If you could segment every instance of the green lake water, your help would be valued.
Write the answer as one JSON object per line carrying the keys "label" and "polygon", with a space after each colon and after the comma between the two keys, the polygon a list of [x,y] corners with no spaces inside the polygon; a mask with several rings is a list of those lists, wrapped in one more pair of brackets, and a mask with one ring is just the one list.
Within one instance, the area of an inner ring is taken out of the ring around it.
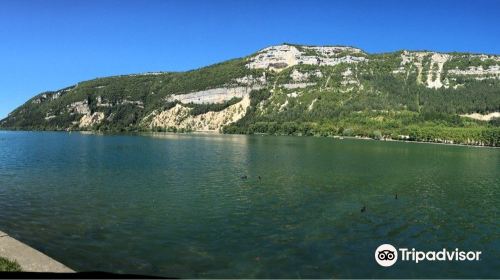
{"label": "green lake water", "polygon": [[[0,132],[0,229],[78,271],[102,271],[176,277],[226,278],[230,277],[261,278],[404,277],[500,277],[500,149],[409,143],[333,139],[329,138],[185,134],[95,135],[43,132]],[[482,251],[481,260],[476,262],[398,262],[390,268],[379,267],[374,258],[374,250],[383,243],[421,250],[461,249]],[[359,211],[365,204],[366,212]]]}

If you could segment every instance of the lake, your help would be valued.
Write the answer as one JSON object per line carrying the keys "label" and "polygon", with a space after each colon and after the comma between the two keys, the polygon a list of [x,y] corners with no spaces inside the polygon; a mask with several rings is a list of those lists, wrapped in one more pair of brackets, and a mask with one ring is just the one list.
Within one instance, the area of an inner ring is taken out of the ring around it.
{"label": "lake", "polygon": [[[0,229],[78,271],[102,271],[189,278],[237,278],[428,277],[437,278],[500,277],[500,149],[427,144],[304,137],[185,134],[105,135],[53,132],[0,132]],[[474,262],[399,262],[388,268],[380,267],[374,260],[375,248],[384,243],[421,250],[456,249],[482,251],[481,260]]]}

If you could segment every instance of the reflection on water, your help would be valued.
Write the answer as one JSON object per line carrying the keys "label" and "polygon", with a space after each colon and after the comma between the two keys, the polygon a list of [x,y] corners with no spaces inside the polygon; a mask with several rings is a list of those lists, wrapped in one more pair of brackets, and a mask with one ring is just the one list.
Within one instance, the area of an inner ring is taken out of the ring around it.
{"label": "reflection on water", "polygon": [[[436,145],[298,137],[243,136],[239,135],[153,133],[142,135],[100,135],[71,133],[0,132],[0,230],[5,231],[77,270],[95,270],[183,277],[285,277],[289,278],[374,277],[495,277],[500,252],[499,233],[500,150]],[[373,251],[382,243],[425,250],[457,247],[466,250],[483,250],[483,260],[479,263],[439,263],[416,265],[400,263],[390,269],[381,269],[373,259]],[[364,204],[368,208],[364,214],[359,211]]]}

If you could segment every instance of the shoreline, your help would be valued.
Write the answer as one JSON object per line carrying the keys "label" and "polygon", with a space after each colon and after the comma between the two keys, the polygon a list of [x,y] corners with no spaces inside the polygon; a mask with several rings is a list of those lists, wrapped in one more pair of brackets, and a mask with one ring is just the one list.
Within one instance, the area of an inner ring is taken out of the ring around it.
{"label": "shoreline", "polygon": [[[475,148],[492,148],[499,149],[500,147],[496,146],[478,145],[459,144],[453,143],[445,143],[426,141],[410,141],[406,140],[390,139],[379,140],[366,137],[365,137],[364,137],[342,136],[346,139],[363,140],[369,140],[381,142],[398,142],[402,143],[421,144],[431,144],[438,145],[453,146],[457,146]],[[336,137],[331,137],[334,138]]]}
{"label": "shoreline", "polygon": [[279,136],[302,137],[324,138],[328,138],[340,140],[346,139],[363,140],[369,140],[383,142],[395,142],[419,144],[432,144],[439,145],[456,146],[480,148],[492,148],[499,149],[500,146],[477,145],[454,143],[447,143],[427,141],[415,141],[396,139],[386,139],[380,140],[367,137],[355,136],[341,136],[337,135],[329,136],[325,136],[313,135],[309,136],[297,135],[278,135],[263,133],[246,134],[230,133],[222,133],[218,131],[201,131],[179,132],[166,132],[144,131],[117,132],[82,130],[73,131],[61,130],[22,130],[0,129],[0,132],[46,132],[73,133],[77,133],[85,135],[139,135],[159,133],[164,134],[169,134],[176,135],[174,134],[189,135],[244,135],[249,136],[253,135],[268,136]]}

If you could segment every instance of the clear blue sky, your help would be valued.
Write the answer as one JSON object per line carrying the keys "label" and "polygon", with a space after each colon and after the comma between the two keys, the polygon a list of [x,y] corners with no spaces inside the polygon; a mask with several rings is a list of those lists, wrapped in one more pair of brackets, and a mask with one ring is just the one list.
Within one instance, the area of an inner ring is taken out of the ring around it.
{"label": "clear blue sky", "polygon": [[433,0],[401,1],[320,1],[224,0],[132,1],[83,0],[51,1],[0,0],[0,118],[4,117],[11,111],[39,92],[59,89],[80,81],[105,76],[150,71],[187,70],[252,53],[266,46],[286,42],[316,45],[350,45],[359,47],[369,52],[384,52],[402,49],[426,49],[440,51],[464,51],[500,54],[500,1],[493,0],[447,1]]}

